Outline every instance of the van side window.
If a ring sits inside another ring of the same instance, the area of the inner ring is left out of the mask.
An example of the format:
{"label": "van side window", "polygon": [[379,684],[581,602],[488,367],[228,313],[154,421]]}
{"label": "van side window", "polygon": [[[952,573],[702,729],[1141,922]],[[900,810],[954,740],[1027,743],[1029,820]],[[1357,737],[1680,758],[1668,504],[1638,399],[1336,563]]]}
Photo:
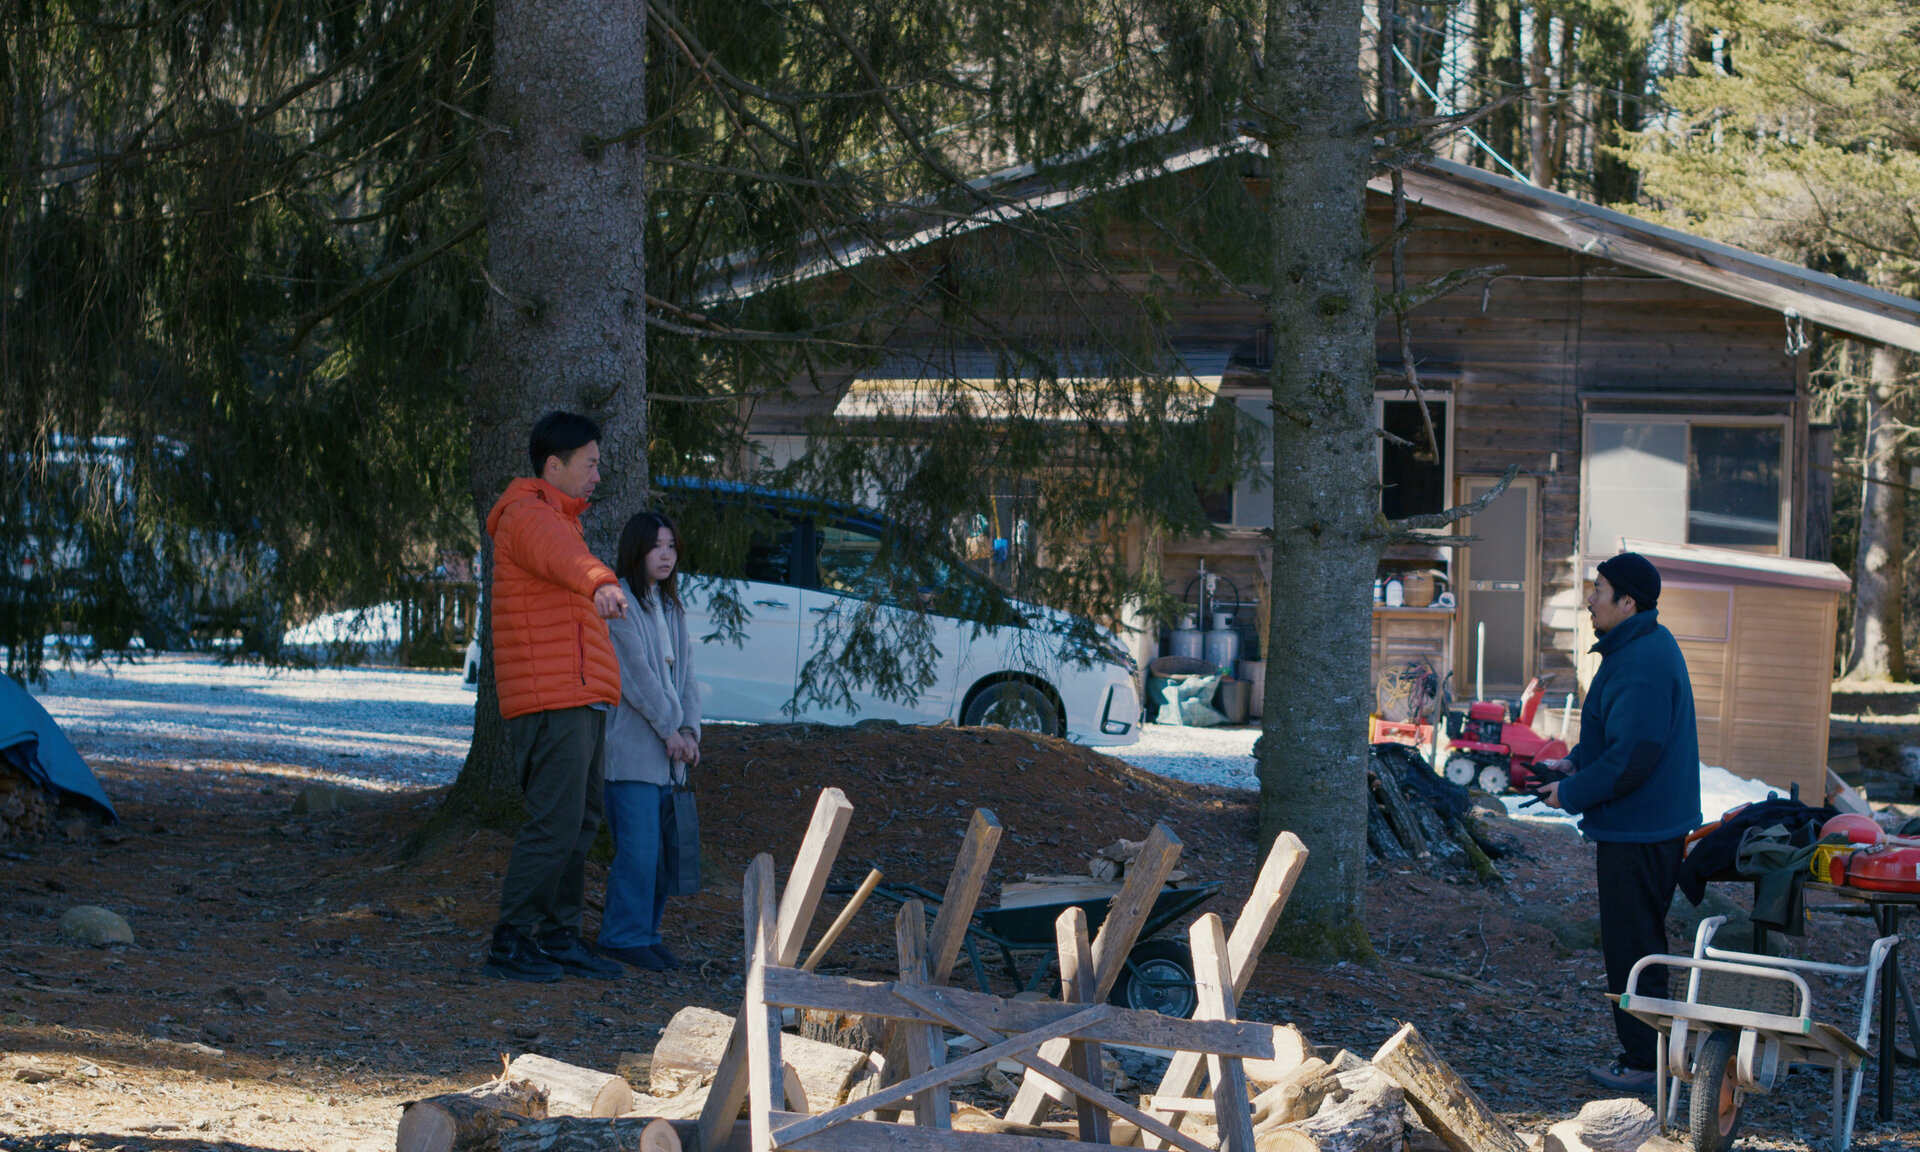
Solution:
{"label": "van side window", "polygon": [[864,597],[870,595],[877,586],[874,565],[880,546],[880,537],[868,531],[850,526],[822,524],[815,529],[817,587],[825,591]]}
{"label": "van side window", "polygon": [[753,581],[785,585],[791,583],[791,571],[797,530],[795,525],[787,524],[777,530],[755,532],[749,542],[743,572],[745,578]]}

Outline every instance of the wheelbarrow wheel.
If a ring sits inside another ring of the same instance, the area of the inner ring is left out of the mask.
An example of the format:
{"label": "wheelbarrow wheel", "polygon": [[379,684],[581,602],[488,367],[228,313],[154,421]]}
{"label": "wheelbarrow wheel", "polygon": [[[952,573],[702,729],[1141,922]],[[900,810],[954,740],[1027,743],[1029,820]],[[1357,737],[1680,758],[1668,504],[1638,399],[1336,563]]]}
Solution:
{"label": "wheelbarrow wheel", "polygon": [[1740,1122],[1744,1093],[1738,1088],[1734,1066],[1737,1032],[1717,1029],[1703,1039],[1696,1056],[1689,1103],[1690,1137],[1695,1152],[1727,1152],[1732,1147]]}
{"label": "wheelbarrow wheel", "polygon": [[1123,1008],[1152,1011],[1181,1018],[1191,1018],[1198,1004],[1192,956],[1187,945],[1171,939],[1140,941],[1128,955],[1127,962],[1110,993],[1109,1003]]}

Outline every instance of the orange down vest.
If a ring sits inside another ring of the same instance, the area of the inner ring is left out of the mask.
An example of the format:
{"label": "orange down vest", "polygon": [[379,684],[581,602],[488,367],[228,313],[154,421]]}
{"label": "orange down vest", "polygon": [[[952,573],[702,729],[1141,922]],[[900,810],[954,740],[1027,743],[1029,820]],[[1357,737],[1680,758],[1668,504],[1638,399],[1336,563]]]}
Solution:
{"label": "orange down vest", "polygon": [[488,515],[486,528],[494,544],[492,597],[490,605],[495,672],[501,713],[508,719],[531,713],[597,704],[617,705],[620,697],[620,668],[605,624],[593,606],[593,594],[600,585],[618,585],[614,572],[589,552],[578,516],[589,505],[536,478],[515,478]]}

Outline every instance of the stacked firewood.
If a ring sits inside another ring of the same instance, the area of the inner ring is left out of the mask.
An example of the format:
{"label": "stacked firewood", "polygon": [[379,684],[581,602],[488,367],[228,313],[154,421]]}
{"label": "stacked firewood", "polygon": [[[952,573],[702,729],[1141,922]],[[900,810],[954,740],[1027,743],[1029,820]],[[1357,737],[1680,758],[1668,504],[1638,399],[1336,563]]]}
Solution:
{"label": "stacked firewood", "polygon": [[53,827],[54,807],[46,790],[5,761],[0,759],[0,843],[37,841],[49,834]]}
{"label": "stacked firewood", "polygon": [[1504,855],[1506,850],[1485,837],[1479,829],[1467,788],[1449,782],[1432,770],[1418,752],[1403,744],[1386,742],[1371,745],[1368,774],[1370,800],[1368,834],[1369,855],[1376,863],[1423,858],[1469,868],[1483,880],[1499,880],[1493,861]]}

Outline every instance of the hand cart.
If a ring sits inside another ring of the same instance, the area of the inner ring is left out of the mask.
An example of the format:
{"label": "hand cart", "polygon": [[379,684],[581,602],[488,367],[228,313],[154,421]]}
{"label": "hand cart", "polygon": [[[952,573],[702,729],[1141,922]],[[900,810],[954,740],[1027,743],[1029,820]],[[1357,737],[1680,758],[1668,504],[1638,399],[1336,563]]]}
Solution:
{"label": "hand cart", "polygon": [[[1187,945],[1180,940],[1151,938],[1218,894],[1221,883],[1167,885],[1157,897],[1108,999],[1119,1006],[1190,1018],[1197,1004],[1193,961]],[[1008,908],[976,910],[963,943],[978,989],[990,993],[988,973],[980,953],[979,941],[998,948],[1005,973],[1022,991],[1037,991],[1057,965],[1055,922],[1066,909],[1077,905],[1086,912],[1089,932],[1096,933],[1109,912],[1111,897]],[[930,916],[938,911],[941,896],[915,884],[881,883],[873,893],[900,904],[913,898],[922,901]],[[1016,956],[1022,953],[1044,953],[1029,976],[1023,976]],[[835,885],[828,891],[839,896],[852,893],[852,885]]]}
{"label": "hand cart", "polygon": [[[1630,971],[1626,993],[1616,998],[1620,1008],[1656,1029],[1656,1114],[1665,1125],[1673,1121],[1679,1095],[1667,1077],[1690,1083],[1689,1132],[1695,1152],[1726,1152],[1733,1144],[1745,1095],[1769,1093],[1783,1082],[1792,1063],[1832,1069],[1833,1152],[1847,1152],[1864,1072],[1876,984],[1882,967],[1900,937],[1887,936],[1874,941],[1866,964],[1855,966],[1812,962],[1712,948],[1711,938],[1727,918],[1718,915],[1701,922],[1692,957],[1657,955],[1641,958]],[[1801,972],[1865,979],[1858,1025],[1853,1034],[1813,1017],[1812,992]],[[1687,971],[1685,1000],[1644,997],[1637,990],[1641,973],[1652,964]]]}

